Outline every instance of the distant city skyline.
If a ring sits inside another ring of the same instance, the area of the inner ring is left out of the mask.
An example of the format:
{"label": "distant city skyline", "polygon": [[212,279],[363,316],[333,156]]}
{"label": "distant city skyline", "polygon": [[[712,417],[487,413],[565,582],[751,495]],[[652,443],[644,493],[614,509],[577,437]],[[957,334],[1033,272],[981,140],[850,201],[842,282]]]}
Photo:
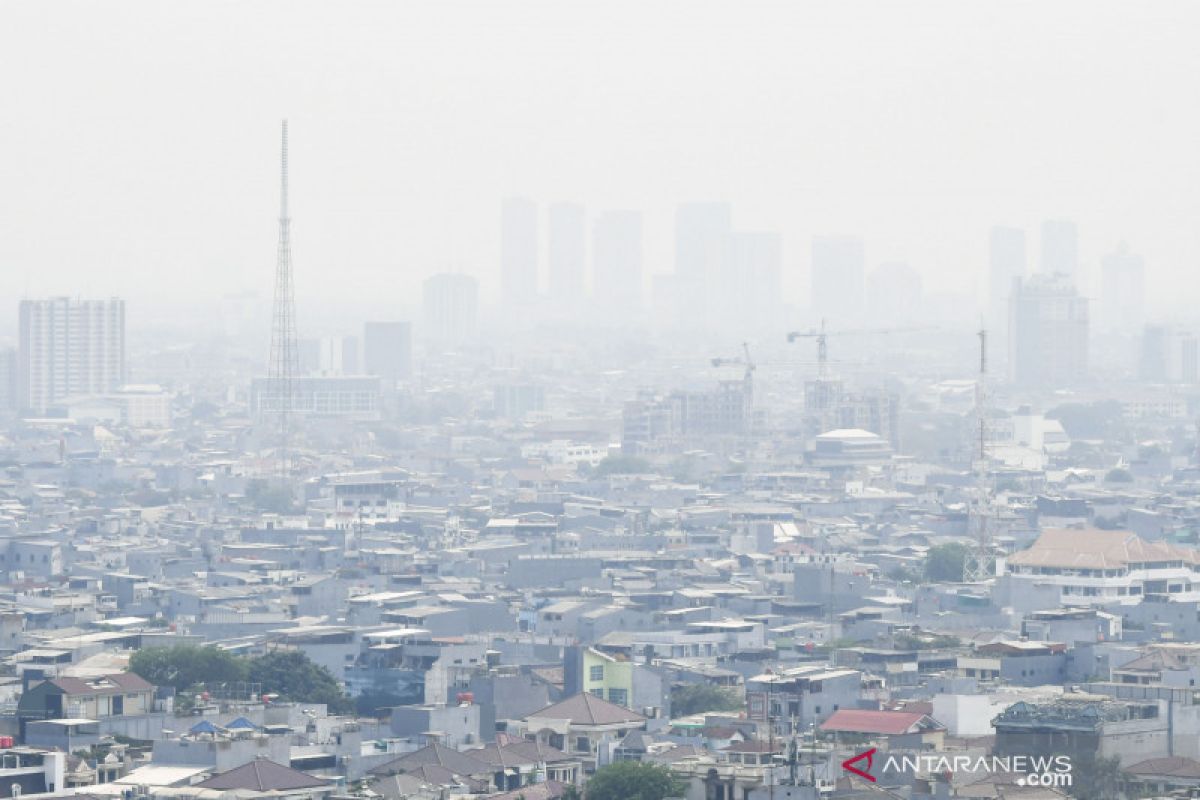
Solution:
{"label": "distant city skyline", "polygon": [[[1042,4],[917,2],[900,5],[821,2],[694,8],[683,21],[665,4],[605,3],[612,15],[592,15],[592,5],[450,3],[400,9],[351,4],[358,12],[331,16],[318,4],[289,3],[284,18],[261,7],[231,27],[222,6],[190,5],[187,25],[157,3],[131,2],[115,6],[15,4],[0,35],[0,68],[26,78],[10,101],[0,147],[0,291],[12,297],[119,294],[141,307],[178,288],[180,307],[250,290],[269,295],[274,243],[276,125],[286,115],[298,131],[293,189],[297,297],[301,319],[312,320],[311,307],[352,303],[365,295],[381,305],[418,307],[421,281],[437,272],[460,271],[478,278],[486,304],[500,298],[499,203],[507,196],[638,211],[644,220],[644,290],[673,267],[673,216],[678,203],[714,199],[730,203],[735,229],[780,231],[783,299],[802,307],[811,281],[811,237],[840,231],[863,238],[868,275],[882,263],[906,262],[922,276],[927,292],[988,299],[987,231],[998,224],[1030,231],[1030,268],[1041,249],[1031,238],[1043,220],[1065,218],[1077,222],[1079,276],[1085,295],[1098,297],[1100,260],[1124,240],[1145,260],[1147,314],[1175,315],[1190,308],[1178,286],[1194,289],[1200,257],[1199,113],[1178,99],[1200,63],[1194,40],[1200,8],[1180,1],[1144,6],[1081,1]],[[63,66],[80,56],[94,65],[83,77]],[[622,41],[627,57],[611,60],[605,41]],[[261,42],[268,33],[279,57],[264,57]],[[325,46],[303,47],[319,29]],[[200,69],[218,51],[220,69]]]}

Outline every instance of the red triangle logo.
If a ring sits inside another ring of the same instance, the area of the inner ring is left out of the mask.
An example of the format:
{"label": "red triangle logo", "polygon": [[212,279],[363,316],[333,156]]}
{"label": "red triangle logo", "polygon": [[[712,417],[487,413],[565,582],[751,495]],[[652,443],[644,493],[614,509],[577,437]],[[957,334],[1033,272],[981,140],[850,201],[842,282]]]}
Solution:
{"label": "red triangle logo", "polygon": [[[845,770],[871,782],[876,782],[877,779],[869,772],[873,763],[873,756],[876,752],[878,748],[872,748],[842,762],[841,766]],[[853,765],[864,760],[866,761],[865,771]]]}

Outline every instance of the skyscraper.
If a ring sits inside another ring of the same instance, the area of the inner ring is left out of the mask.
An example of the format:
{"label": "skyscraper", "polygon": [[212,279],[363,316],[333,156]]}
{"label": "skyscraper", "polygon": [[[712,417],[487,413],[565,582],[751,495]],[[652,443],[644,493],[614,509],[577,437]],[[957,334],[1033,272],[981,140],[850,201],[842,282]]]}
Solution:
{"label": "skyscraper", "polygon": [[1195,384],[1200,376],[1200,343],[1193,333],[1166,325],[1149,325],[1143,330],[1139,363],[1139,379],[1146,381]]}
{"label": "skyscraper", "polygon": [[533,202],[524,198],[510,198],[503,201],[501,217],[501,284],[503,301],[509,304],[526,305],[536,300],[538,293],[538,267],[537,208]]}
{"label": "skyscraper", "polygon": [[867,291],[867,308],[873,324],[890,324],[900,322],[909,322],[920,319],[922,313],[923,285],[922,275],[906,262],[889,262],[880,265],[871,274]]}
{"label": "skyscraper", "polygon": [[673,290],[678,295],[676,299],[681,308],[687,309],[694,319],[711,321],[711,313],[720,307],[721,294],[718,287],[725,279],[732,219],[729,203],[719,202],[682,203],[677,209],[675,231],[675,278]]}
{"label": "skyscraper", "polygon": [[1010,378],[1020,386],[1055,388],[1072,385],[1086,378],[1088,370],[1089,340],[1089,318],[1088,299],[1079,296],[1070,280],[1061,275],[1036,275],[1026,279],[1016,279],[1010,296],[1009,353]]}
{"label": "skyscraper", "polygon": [[451,346],[458,345],[473,338],[476,332],[478,309],[478,281],[470,275],[443,273],[432,276],[423,282],[423,322],[426,338],[441,346]]}
{"label": "skyscraper", "polygon": [[320,338],[300,339],[298,345],[300,373],[307,375],[360,375],[358,355],[358,338],[353,336],[329,336]]}
{"label": "skyscraper", "polygon": [[37,413],[43,413],[56,402],[71,395],[102,394],[116,391],[126,380],[125,321],[125,301],[115,298],[96,301],[81,301],[60,297],[51,299],[21,301],[19,308],[19,343],[17,373],[19,406]]}
{"label": "skyscraper", "polygon": [[574,306],[582,302],[585,292],[585,212],[581,205],[566,203],[557,203],[548,208],[549,241],[548,246],[549,274],[549,296],[560,305]]}
{"label": "skyscraper", "polygon": [[836,325],[845,320],[853,320],[862,315],[864,288],[865,254],[862,240],[854,236],[815,236],[812,243],[811,306],[817,316],[834,320]]}
{"label": "skyscraper", "polygon": [[1076,225],[1071,219],[1045,220],[1041,226],[1041,249],[1040,272],[1049,275],[1061,274],[1075,279],[1078,265],[1078,234]]}
{"label": "skyscraper", "polygon": [[681,203],[676,212],[676,274],[680,276],[695,277],[705,280],[716,276],[721,270],[725,258],[732,217],[729,204],[720,202]]}
{"label": "skyscraper", "polygon": [[990,325],[1002,331],[1007,328],[1009,295],[1012,290],[1014,279],[1025,277],[1027,268],[1027,256],[1025,231],[1017,228],[997,226],[991,229],[989,236],[989,291]]}
{"label": "skyscraper", "polygon": [[593,295],[602,312],[624,316],[641,309],[642,303],[643,261],[642,215],[635,211],[615,210],[603,212],[595,222],[593,234]]}
{"label": "skyscraper", "polygon": [[396,381],[410,377],[412,369],[412,347],[411,322],[368,322],[364,324],[363,343],[363,364],[366,374],[380,376],[384,391],[394,390]]}
{"label": "skyscraper", "polygon": [[18,371],[17,367],[18,361],[17,349],[10,347],[0,348],[0,413],[18,410],[19,404],[17,378]]}
{"label": "skyscraper", "polygon": [[1100,323],[1105,329],[1126,332],[1134,332],[1140,330],[1144,324],[1144,265],[1141,257],[1130,252],[1128,245],[1122,242],[1114,252],[1107,255],[1101,260],[1101,282]]}
{"label": "skyscraper", "polygon": [[725,278],[717,283],[726,304],[727,316],[739,329],[749,324],[778,322],[778,312],[782,305],[782,248],[780,235],[772,230],[751,232],[734,232],[729,236]]}

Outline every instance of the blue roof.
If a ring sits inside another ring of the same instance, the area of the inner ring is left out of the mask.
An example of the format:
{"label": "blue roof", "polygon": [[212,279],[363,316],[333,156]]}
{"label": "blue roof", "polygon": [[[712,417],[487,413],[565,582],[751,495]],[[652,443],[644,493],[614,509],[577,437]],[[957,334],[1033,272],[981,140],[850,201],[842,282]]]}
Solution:
{"label": "blue roof", "polygon": [[216,734],[223,730],[212,723],[206,720],[202,720],[189,728],[189,733],[194,734]]}
{"label": "blue roof", "polygon": [[259,727],[244,717],[239,717],[228,723],[225,727],[228,729],[256,729]]}

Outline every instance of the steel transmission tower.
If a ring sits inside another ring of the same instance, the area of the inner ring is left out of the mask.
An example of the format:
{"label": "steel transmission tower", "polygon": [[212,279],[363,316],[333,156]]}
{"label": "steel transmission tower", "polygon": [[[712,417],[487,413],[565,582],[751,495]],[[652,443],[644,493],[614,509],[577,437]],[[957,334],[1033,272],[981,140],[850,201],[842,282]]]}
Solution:
{"label": "steel transmission tower", "polygon": [[290,246],[290,219],[288,205],[288,125],[285,119],[282,124],[281,181],[279,233],[273,304],[273,314],[267,396],[271,399],[270,411],[274,412],[277,429],[277,466],[280,479],[290,475],[291,418],[293,402],[293,380],[299,371],[299,363],[295,319],[295,305]]}
{"label": "steel transmission tower", "polygon": [[979,377],[976,389],[975,413],[978,439],[974,462],[976,477],[975,497],[968,520],[974,537],[973,547],[964,560],[964,582],[980,582],[995,577],[996,561],[993,545],[992,524],[995,511],[993,505],[991,488],[988,484],[988,474],[991,454],[990,405],[987,382],[987,330],[981,329],[978,333],[980,349]]}

